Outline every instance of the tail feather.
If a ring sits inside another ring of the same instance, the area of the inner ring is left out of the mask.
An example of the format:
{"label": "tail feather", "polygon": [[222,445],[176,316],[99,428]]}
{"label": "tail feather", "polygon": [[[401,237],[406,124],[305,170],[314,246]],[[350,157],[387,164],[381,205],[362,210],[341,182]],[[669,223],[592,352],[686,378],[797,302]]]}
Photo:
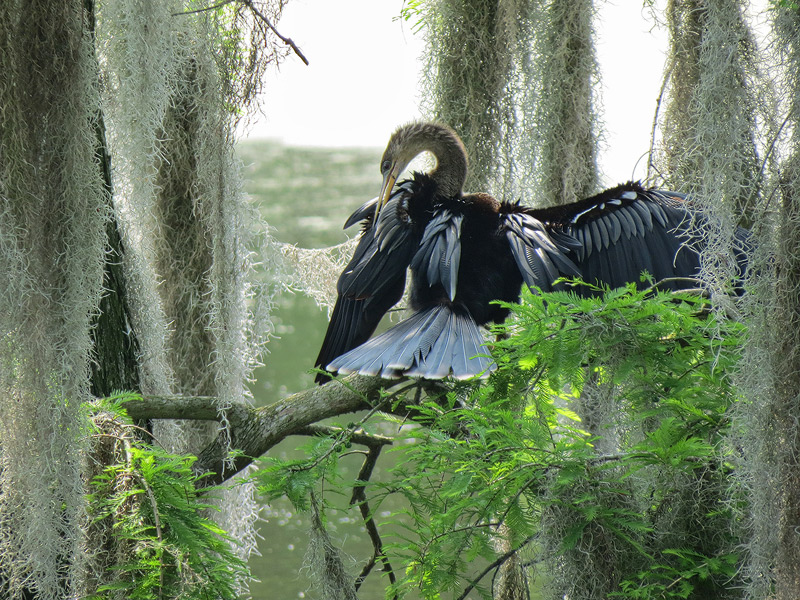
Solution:
{"label": "tail feather", "polygon": [[331,372],[337,371],[342,374],[353,373],[391,378],[397,378],[404,375],[432,379],[439,379],[450,376],[461,380],[478,376],[485,377],[495,366],[487,355],[482,334],[478,326],[469,314],[444,305],[438,305],[431,308],[416,312],[390,329],[331,361],[326,367]]}
{"label": "tail feather", "polygon": [[421,322],[417,324],[412,322],[405,333],[401,342],[387,348],[386,357],[389,361],[387,367],[402,373],[411,368],[423,357],[429,353],[431,348],[447,323],[446,319],[441,318],[439,310],[436,309],[419,313]]}
{"label": "tail feather", "polygon": [[335,359],[327,366],[328,370],[343,373],[357,372],[364,375],[381,376],[385,378],[395,378],[400,376],[402,371],[414,364],[414,354],[418,349],[421,336],[432,328],[436,328],[436,315],[430,312],[414,314],[411,318],[402,321],[382,334],[370,339],[356,348]]}
{"label": "tail feather", "polygon": [[[458,333],[459,338],[464,341],[464,347],[463,352],[457,354],[452,363],[453,377],[457,379],[464,379],[470,377],[470,367],[469,360],[475,356],[487,354],[487,348],[482,344],[483,340],[477,325],[472,321],[459,321],[459,324],[462,329],[473,327],[477,330],[477,335],[468,331],[462,331]],[[487,368],[494,368],[494,365],[486,358]]]}
{"label": "tail feather", "polygon": [[443,319],[443,327],[430,346],[430,350],[416,365],[412,365],[407,373],[412,376],[417,376],[432,379],[440,379],[450,375],[453,360],[457,355],[457,345],[464,340],[456,340],[454,336],[456,318]]}

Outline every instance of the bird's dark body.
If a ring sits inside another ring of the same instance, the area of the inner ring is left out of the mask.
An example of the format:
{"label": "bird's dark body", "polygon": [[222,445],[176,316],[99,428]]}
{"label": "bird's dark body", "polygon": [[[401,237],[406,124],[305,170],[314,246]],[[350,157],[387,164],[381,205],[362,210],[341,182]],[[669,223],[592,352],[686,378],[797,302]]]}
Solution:
{"label": "bird's dark body", "polygon": [[[443,305],[481,325],[505,320],[509,311],[490,302],[494,300],[515,301],[519,296],[522,279],[500,228],[499,203],[487,194],[476,194],[450,199],[437,194],[437,185],[427,175],[418,173],[404,184],[409,191],[406,201],[396,206],[398,220],[408,226],[406,243],[390,253],[375,252],[375,229],[372,215],[368,215],[363,224],[361,237],[353,256],[341,276],[337,286],[338,297],[316,366],[325,367],[332,360],[367,341],[387,311],[401,299],[405,288],[407,271],[427,227],[438,211],[446,210],[463,218],[463,226],[459,236],[461,259],[455,296],[451,299],[442,283],[429,284],[424,273],[413,268],[410,273],[409,309],[419,312],[436,305]],[[364,273],[365,258],[372,258],[370,268]],[[327,380],[326,376],[318,376],[319,383]]]}
{"label": "bird's dark body", "polygon": [[[491,301],[518,301],[522,283],[548,291],[558,277],[580,277],[587,282],[613,287],[639,281],[643,270],[670,289],[693,287],[700,267],[696,246],[703,242],[691,230],[691,215],[681,194],[646,189],[635,183],[623,184],[576,203],[544,209],[529,209],[517,203],[500,202],[486,193],[464,194],[460,191],[467,169],[460,140],[447,128],[427,123],[402,127],[391,139],[382,164],[385,180],[382,196],[355,211],[346,225],[362,220],[362,235],[351,260],[336,285],[339,295],[316,365],[327,370],[395,377],[406,375],[430,378],[483,376],[494,367],[486,354],[478,326],[505,320],[509,312]],[[377,337],[370,338],[384,314],[401,299],[410,270],[410,316]],[[396,176],[413,156],[425,149],[433,151],[440,167],[428,175],[418,173],[394,187]],[[741,248],[735,255],[743,271],[745,259]],[[593,288],[575,288],[578,293],[594,294]],[[746,246],[746,231],[740,230],[738,240]],[[316,380],[321,383],[329,379],[322,374]]]}
{"label": "bird's dark body", "polygon": [[412,310],[422,310],[434,304],[448,304],[467,311],[478,325],[483,325],[492,322],[503,322],[508,314],[508,310],[489,303],[494,300],[516,301],[519,297],[522,280],[501,227],[499,215],[500,204],[491,196],[484,194],[474,194],[456,199],[445,199],[432,205],[443,208],[463,217],[460,235],[461,260],[457,275],[458,281],[455,297],[451,300],[442,284],[428,285],[424,273],[414,270],[411,275],[410,306]]}

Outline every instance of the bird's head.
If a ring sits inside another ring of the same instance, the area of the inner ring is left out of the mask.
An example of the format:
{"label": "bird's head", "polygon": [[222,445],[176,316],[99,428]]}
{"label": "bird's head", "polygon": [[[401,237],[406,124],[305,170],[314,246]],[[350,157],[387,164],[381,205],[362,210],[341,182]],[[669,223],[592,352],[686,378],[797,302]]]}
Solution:
{"label": "bird's head", "polygon": [[463,143],[455,132],[450,128],[440,124],[418,122],[402,126],[393,133],[381,160],[380,167],[383,181],[376,209],[375,218],[386,203],[399,176],[418,155],[426,151],[430,152],[436,158],[436,167],[428,174],[438,184],[437,192],[444,196],[455,196],[460,194],[467,174],[467,158]]}

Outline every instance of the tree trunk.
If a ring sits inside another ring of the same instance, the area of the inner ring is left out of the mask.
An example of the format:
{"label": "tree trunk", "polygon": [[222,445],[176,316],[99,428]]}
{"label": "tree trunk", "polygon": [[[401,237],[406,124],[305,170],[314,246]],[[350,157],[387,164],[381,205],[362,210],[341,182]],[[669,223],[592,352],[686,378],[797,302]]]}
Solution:
{"label": "tree trunk", "polygon": [[[110,164],[105,135],[105,129],[102,114],[98,112],[95,124],[97,142],[95,154],[102,170],[104,194],[111,217],[106,224],[107,251],[103,277],[104,294],[100,302],[99,311],[92,319],[92,339],[95,359],[92,363],[91,392],[96,397],[106,397],[116,391],[138,391],[140,387],[139,374],[136,358],[139,351],[136,335],[131,326],[131,310],[127,293],[123,265],[125,251],[112,205],[112,185]],[[91,0],[86,0],[87,9],[93,21],[93,4]]]}

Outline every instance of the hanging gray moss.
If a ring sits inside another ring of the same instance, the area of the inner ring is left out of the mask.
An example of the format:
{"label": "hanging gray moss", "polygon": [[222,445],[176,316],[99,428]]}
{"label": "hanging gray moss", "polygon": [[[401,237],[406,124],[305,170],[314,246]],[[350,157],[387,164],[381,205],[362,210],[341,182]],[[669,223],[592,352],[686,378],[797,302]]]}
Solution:
{"label": "hanging gray moss", "polygon": [[[668,6],[668,20],[671,36],[671,71],[669,87],[669,104],[665,115],[663,152],[665,167],[662,171],[669,187],[689,192],[710,216],[704,235],[709,244],[703,254],[701,276],[715,291],[724,292],[735,275],[736,267],[730,251],[736,223],[749,224],[745,214],[754,208],[761,191],[759,144],[756,122],[757,116],[769,113],[763,108],[764,100],[753,91],[760,88],[769,89],[761,78],[756,63],[756,48],[744,16],[743,3],[717,0],[671,0]],[[769,126],[771,119],[768,115],[762,122]]]}
{"label": "hanging gray moss", "polygon": [[[773,500],[777,481],[770,440],[776,437],[767,406],[774,382],[770,354],[775,332],[771,317],[775,291],[770,263],[773,250],[769,223],[758,203],[765,185],[758,149],[770,146],[758,133],[757,124],[767,139],[777,132],[772,115],[776,112],[769,96],[771,88],[759,74],[757,49],[748,28],[742,2],[710,0],[670,0],[667,9],[667,21],[670,28],[670,59],[666,109],[663,120],[663,141],[656,161],[666,186],[691,193],[697,206],[707,214],[702,235],[709,243],[701,258],[701,276],[714,296],[716,309],[746,318],[751,326],[738,382],[745,398],[735,407],[740,426],[733,429],[732,454],[743,459],[738,469],[740,501],[752,507],[742,522],[749,522],[748,529],[737,533],[749,540],[750,556],[743,567],[751,598],[766,598],[772,585],[771,568],[775,558],[775,524],[778,520],[777,506]],[[758,244],[750,259],[752,277],[745,283],[749,293],[735,304],[727,293],[736,268],[731,256],[733,232],[739,223],[753,227]]]}
{"label": "hanging gray moss", "polygon": [[501,2],[497,0],[431,0],[425,6],[426,72],[422,83],[428,117],[452,126],[464,140],[470,162],[470,170],[466,190],[494,189],[497,194],[517,195],[529,185],[534,161],[524,142],[531,119],[531,109],[527,97],[530,90],[529,54],[538,1],[524,0]]}
{"label": "hanging gray moss", "polygon": [[158,138],[170,99],[170,84],[176,80],[175,40],[171,26],[175,23],[171,13],[181,10],[180,2],[145,0],[107,0],[98,11],[98,46],[104,83],[103,111],[108,128],[108,141],[113,160],[114,204],[126,247],[125,268],[133,309],[133,328],[137,331],[141,348],[140,364],[142,393],[171,394],[173,377],[167,357],[168,322],[157,292],[159,281],[153,265],[155,261],[152,232],[158,229],[155,207],[159,153]]}
{"label": "hanging gray moss", "polygon": [[667,4],[666,15],[670,37],[669,63],[667,68],[668,74],[669,94],[662,125],[663,145],[663,160],[668,184],[685,186],[689,183],[697,183],[699,176],[697,169],[690,164],[686,155],[686,148],[694,145],[697,131],[697,115],[692,109],[694,96],[700,84],[700,56],[702,36],[701,9],[704,0],[672,0]]}
{"label": "hanging gray moss", "polygon": [[756,119],[758,109],[755,84],[760,82],[755,56],[756,48],[744,16],[743,4],[737,1],[705,0],[670,0],[667,9],[667,19],[670,31],[670,73],[668,105],[663,126],[667,184],[672,187],[721,188],[728,202],[740,209],[758,183],[758,169]]}
{"label": "hanging gray moss", "polygon": [[595,11],[592,0],[553,0],[548,4],[543,23],[539,25],[534,64],[540,87],[537,99],[534,135],[535,143],[534,148],[540,162],[538,169],[537,200],[548,205],[571,203],[595,193],[598,182],[597,162],[598,120],[596,112],[599,71],[594,46],[593,19]]}
{"label": "hanging gray moss", "polygon": [[[768,472],[774,475],[774,497],[765,498],[762,490],[757,497],[762,501],[754,505],[753,513],[757,529],[762,536],[769,525],[763,520],[767,514],[774,515],[774,507],[761,513],[762,502],[777,503],[777,531],[773,520],[771,534],[777,537],[774,566],[774,577],[778,600],[796,598],[800,592],[800,541],[796,525],[800,519],[800,428],[796,417],[800,414],[800,251],[800,140],[794,139],[794,153],[784,165],[781,186],[782,204],[779,221],[776,267],[779,275],[776,284],[775,310],[770,330],[775,336],[772,343],[774,387],[768,397],[768,410],[771,417],[760,429],[765,457],[775,460]],[[797,38],[793,43],[797,49]],[[760,535],[758,541],[764,543]]]}
{"label": "hanging gray moss", "polygon": [[[286,51],[274,46],[265,27],[242,2],[184,16],[183,1],[109,0],[98,7],[95,40],[93,2],[32,1],[0,3],[0,268],[7,279],[0,291],[0,489],[0,594],[4,597],[73,598],[104,582],[104,563],[82,537],[83,514],[84,402],[90,399],[91,324],[99,311],[111,190],[126,249],[125,270],[133,311],[129,325],[137,332],[140,382],[144,393],[204,393],[217,397],[224,427],[225,409],[248,400],[247,383],[270,327],[269,316],[276,264],[268,264],[266,281],[253,282],[253,252],[263,250],[268,261],[280,255],[244,200],[233,149],[236,120],[257,95],[264,67]],[[255,548],[254,522],[257,512],[251,487],[242,484],[224,500],[224,528],[239,541],[243,557]],[[199,438],[191,427],[165,425],[156,437],[169,449],[198,449]],[[284,4],[278,1],[259,6],[274,19]],[[113,154],[113,182],[108,178],[105,150]],[[101,147],[104,120],[108,126],[108,148]]]}
{"label": "hanging gray moss", "polygon": [[737,225],[751,226],[751,218],[760,200],[763,187],[759,150],[767,145],[758,130],[767,138],[775,129],[769,82],[762,77],[757,64],[757,50],[747,23],[742,2],[712,0],[670,0],[667,13],[671,37],[671,57],[668,103],[663,125],[662,163],[660,169],[665,185],[691,194],[697,207],[705,213],[702,236],[706,242],[701,258],[701,277],[716,298],[716,309],[730,308],[725,298],[738,271],[732,250]]}
{"label": "hanging gray moss", "polygon": [[796,525],[800,510],[797,416],[800,412],[800,257],[800,62],[800,15],[797,10],[783,7],[772,11],[773,57],[772,73],[779,90],[781,116],[785,118],[781,137],[777,139],[779,170],[773,204],[775,210],[755,212],[754,230],[759,234],[760,248],[753,260],[756,274],[748,283],[749,294],[744,308],[749,320],[749,338],[738,380],[745,399],[734,416],[739,425],[740,438],[734,441],[744,456],[737,473],[749,502],[744,521],[748,528],[747,558],[744,569],[749,579],[749,598],[773,597],[782,600],[797,597],[800,592],[800,553]]}
{"label": "hanging gray moss", "polygon": [[43,600],[76,596],[83,565],[80,526],[83,515],[83,491],[80,468],[85,428],[81,403],[89,398],[90,316],[98,310],[103,270],[105,227],[107,215],[99,166],[95,159],[95,121],[98,102],[96,76],[87,19],[81,2],[36,1],[0,3],[0,201],[0,271],[5,276],[0,291],[0,449],[0,595],[17,598],[28,592]]}
{"label": "hanging gray moss", "polygon": [[[778,487],[777,543],[774,576],[780,600],[800,595],[800,546],[796,525],[800,516],[800,471],[797,416],[800,412],[800,70],[800,15],[796,9],[783,8],[776,11],[775,30],[779,48],[783,49],[786,78],[783,96],[788,102],[788,118],[792,134],[787,159],[781,164],[780,183],[781,206],[778,221],[776,263],[778,278],[776,284],[775,309],[769,333],[773,334],[774,384],[767,408],[777,421],[774,428],[760,429],[760,436],[768,457],[777,459],[774,470]],[[759,515],[757,504],[753,510],[759,532],[763,534],[767,526],[763,518],[773,510]],[[766,500],[761,492],[760,499]]]}
{"label": "hanging gray moss", "polygon": [[305,558],[305,567],[308,571],[315,590],[326,600],[358,600],[352,577],[345,567],[343,554],[333,542],[324,526],[317,501],[312,494],[311,519],[308,548]]}
{"label": "hanging gray moss", "polygon": [[[216,424],[160,421],[154,425],[155,436],[170,452],[198,452],[218,433],[226,434],[226,410],[250,401],[247,384],[271,328],[269,317],[279,254],[264,226],[248,205],[242,191],[239,166],[234,156],[234,130],[240,115],[257,96],[264,67],[284,52],[265,42],[266,30],[254,24],[248,7],[236,2],[199,13],[183,14],[184,4],[176,0],[109,0],[103,4],[98,37],[102,51],[111,147],[115,158],[115,201],[129,250],[127,268],[135,310],[134,324],[140,337],[143,392],[206,395],[217,398],[222,430]],[[238,542],[243,558],[256,548],[255,526],[258,510],[251,485],[241,485],[225,493],[217,520]],[[263,280],[255,282],[252,257],[257,250],[268,262]],[[279,12],[282,4],[276,1],[269,11]]]}
{"label": "hanging gray moss", "polygon": [[422,87],[427,99],[427,115],[450,125],[463,137],[470,160],[469,190],[486,189],[505,199],[525,198],[529,202],[549,205],[574,201],[595,191],[597,180],[596,152],[598,124],[595,111],[598,68],[595,56],[592,26],[594,11],[592,0],[569,0],[500,2],[496,0],[432,0],[426,4],[427,70]]}

